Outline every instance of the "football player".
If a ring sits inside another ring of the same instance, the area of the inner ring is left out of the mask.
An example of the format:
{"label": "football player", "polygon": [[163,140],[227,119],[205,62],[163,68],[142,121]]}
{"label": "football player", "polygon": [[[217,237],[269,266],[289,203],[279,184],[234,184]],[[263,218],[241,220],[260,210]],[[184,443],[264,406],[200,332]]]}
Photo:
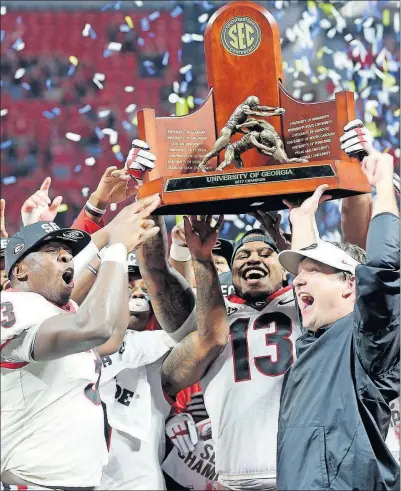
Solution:
{"label": "football player", "polygon": [[[100,382],[100,394],[106,407],[107,421],[107,438],[109,450],[109,462],[103,471],[101,489],[166,489],[161,468],[161,463],[165,453],[165,421],[171,410],[171,399],[163,393],[161,382],[161,366],[165,357],[180,339],[187,333],[186,326],[181,326],[180,330],[169,334],[155,327],[156,323],[147,290],[138,268],[135,252],[128,255],[128,269],[129,275],[128,292],[129,322],[122,346],[113,354],[102,358],[103,367]],[[186,325],[193,328],[189,321]]]}
{"label": "football player", "polygon": [[73,258],[90,243],[90,236],[84,232],[71,229],[61,229],[53,222],[38,222],[24,227],[10,239],[6,249],[6,272],[12,286],[1,294],[1,429],[2,433],[1,480],[4,485],[36,486],[91,489],[99,485],[103,466],[107,461],[107,452],[103,432],[103,415],[98,387],[101,364],[98,353],[107,354],[107,346],[114,336],[120,337],[128,325],[126,259],[128,250],[133,250],[160,231],[147,217],[160,203],[160,196],[154,196],[124,208],[114,220],[114,226],[109,227],[109,246],[100,266],[95,284],[77,312],[77,305],[69,300],[74,286]]}

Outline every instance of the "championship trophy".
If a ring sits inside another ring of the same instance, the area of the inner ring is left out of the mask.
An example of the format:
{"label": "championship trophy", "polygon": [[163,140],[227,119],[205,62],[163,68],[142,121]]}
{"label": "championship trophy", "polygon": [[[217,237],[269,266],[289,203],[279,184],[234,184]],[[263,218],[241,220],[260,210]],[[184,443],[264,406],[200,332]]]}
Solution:
{"label": "championship trophy", "polygon": [[305,199],[321,184],[328,184],[333,199],[371,191],[357,159],[348,157],[341,149],[339,139],[345,125],[355,118],[354,94],[343,90],[335,95],[335,100],[307,104],[296,100],[284,89],[279,29],[270,12],[257,4],[247,1],[235,1],[223,6],[209,20],[204,37],[207,74],[210,91],[203,105],[191,114],[178,117],[156,117],[153,109],[144,109],[138,112],[139,138],[147,141],[157,158],[155,168],[146,175],[139,193],[140,198],[156,193],[160,194],[162,203],[157,212],[163,214],[247,213],[256,209],[278,210],[283,208],[282,199],[297,201]]}

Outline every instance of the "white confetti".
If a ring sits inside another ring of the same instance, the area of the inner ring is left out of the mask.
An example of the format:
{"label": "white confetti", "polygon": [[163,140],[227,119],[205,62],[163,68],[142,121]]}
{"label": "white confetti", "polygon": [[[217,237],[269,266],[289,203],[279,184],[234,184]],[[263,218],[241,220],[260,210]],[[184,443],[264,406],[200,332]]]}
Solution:
{"label": "white confetti", "polygon": [[117,208],[117,204],[115,203],[111,203],[110,206],[110,211],[115,211]]}
{"label": "white confetti", "polygon": [[322,27],[324,29],[329,29],[331,27],[331,23],[326,19],[322,19],[320,22],[320,27]]}
{"label": "white confetti", "polygon": [[198,22],[202,24],[203,23],[207,21],[209,16],[209,14],[205,13],[201,15],[198,18]]}
{"label": "white confetti", "polygon": [[344,40],[348,42],[350,42],[353,38],[352,34],[348,33],[350,34],[346,34],[348,35],[344,36]]}
{"label": "white confetti", "polygon": [[8,113],[8,109],[1,109],[0,114],[1,117],[6,116]]}
{"label": "white confetti", "polygon": [[103,81],[105,80],[105,74],[101,73],[95,73],[94,78],[98,80]]}
{"label": "white confetti", "polygon": [[133,2],[137,5],[135,6],[142,7],[143,5],[143,1],[141,0],[136,0]]}
{"label": "white confetti", "polygon": [[126,107],[125,111],[126,113],[130,113],[134,111],[135,111],[135,110],[137,106],[137,105],[132,103],[131,105],[130,103],[130,105]]}
{"label": "white confetti", "polygon": [[200,41],[200,42],[204,40],[204,39],[203,35],[197,34],[193,33],[195,34],[192,34],[192,40],[195,41]]}
{"label": "white confetti", "polygon": [[314,97],[314,94],[312,93],[305,93],[302,97],[302,101],[307,102],[313,101]]}
{"label": "white confetti", "polygon": [[180,86],[178,82],[176,81],[174,81],[173,84],[173,89],[175,93],[178,93],[179,91]]}
{"label": "white confetti", "polygon": [[82,35],[85,37],[89,36],[90,28],[91,30],[91,25],[87,23],[85,26],[85,27],[82,32]]}
{"label": "white confetti", "polygon": [[91,166],[95,165],[96,161],[94,157],[90,157],[86,159],[85,158],[85,163],[87,166]]}
{"label": "white confetti", "polygon": [[168,98],[169,102],[174,104],[177,103],[180,98],[177,93],[171,93]]}
{"label": "white confetti", "polygon": [[15,73],[14,79],[18,79],[22,78],[25,73],[26,73],[26,69],[24,68],[18,68]]}
{"label": "white confetti", "polygon": [[21,42],[15,47],[16,51],[20,51],[24,49],[25,48],[25,44],[21,39]]}
{"label": "white confetti", "polygon": [[1,6],[0,9],[0,13],[1,15],[5,15],[7,11],[6,6]]}
{"label": "white confetti", "polygon": [[106,109],[108,110],[103,110],[98,112],[98,117],[101,118],[107,117],[109,115],[111,111],[110,109]]}
{"label": "white confetti", "polygon": [[72,141],[76,141],[76,142],[81,140],[81,135],[76,134],[71,132],[69,132],[65,134],[66,138]]}
{"label": "white confetti", "polygon": [[103,85],[98,79],[94,78],[93,81],[98,88],[99,86],[99,89],[103,89],[104,87]]}
{"label": "white confetti", "polygon": [[132,86],[126,86],[124,90],[129,93],[134,91],[136,89]]}
{"label": "white confetti", "polygon": [[89,187],[86,187],[82,188],[82,194],[86,199],[89,195],[90,188]]}
{"label": "white confetti", "polygon": [[299,99],[301,95],[301,90],[299,89],[297,89],[292,92],[292,96],[296,99]]}
{"label": "white confetti", "polygon": [[190,64],[187,65],[183,67],[179,69],[181,70],[179,70],[181,74],[185,74],[186,73],[190,70],[192,69],[192,65]]}
{"label": "white confetti", "polygon": [[122,47],[122,43],[112,42],[110,42],[107,48],[108,50],[113,51],[120,51]]}

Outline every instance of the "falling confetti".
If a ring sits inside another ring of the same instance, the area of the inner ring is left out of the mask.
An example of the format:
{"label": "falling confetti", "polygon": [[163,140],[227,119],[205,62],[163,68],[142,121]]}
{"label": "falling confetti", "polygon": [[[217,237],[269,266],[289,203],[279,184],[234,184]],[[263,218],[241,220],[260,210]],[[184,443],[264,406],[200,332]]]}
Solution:
{"label": "falling confetti", "polygon": [[69,132],[65,134],[66,138],[72,141],[73,141],[77,142],[81,140],[81,135],[76,134],[71,132]]}
{"label": "falling confetti", "polygon": [[90,157],[86,159],[85,158],[85,163],[86,165],[91,167],[91,166],[95,165],[96,161],[94,157]]}
{"label": "falling confetti", "polygon": [[8,185],[13,184],[17,182],[17,178],[14,176],[10,176],[2,179],[2,182],[4,185]]}

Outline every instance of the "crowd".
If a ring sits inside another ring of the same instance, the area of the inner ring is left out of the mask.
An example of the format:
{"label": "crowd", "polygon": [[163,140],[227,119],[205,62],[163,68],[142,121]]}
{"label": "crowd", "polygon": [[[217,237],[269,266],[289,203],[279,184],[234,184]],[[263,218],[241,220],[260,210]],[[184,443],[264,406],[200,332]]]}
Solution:
{"label": "crowd", "polygon": [[[7,203],[1,199],[1,479],[1,489],[164,489],[299,490],[322,489],[395,490],[399,488],[400,288],[399,212],[396,197],[399,193],[399,180],[394,174],[393,156],[374,149],[372,138],[359,120],[347,124],[340,142],[346,154],[366,153],[360,167],[375,193],[343,198],[341,209],[342,239],[327,241],[319,237],[317,225],[321,205],[331,201],[326,183],[301,203],[282,202],[289,211],[290,235],[282,230],[279,217],[260,210],[254,213],[258,223],[233,243],[221,237],[224,215],[188,215],[173,228],[169,245],[164,217],[154,214],[160,204],[159,194],[136,200],[143,174],[154,167],[155,157],[145,142],[136,139],[123,167],[109,166],[70,228],[60,228],[54,221],[63,197],[49,198],[50,177],[25,201],[21,209],[22,226],[14,236],[7,233]],[[105,213],[112,203],[124,203],[120,212],[106,224]]]}

